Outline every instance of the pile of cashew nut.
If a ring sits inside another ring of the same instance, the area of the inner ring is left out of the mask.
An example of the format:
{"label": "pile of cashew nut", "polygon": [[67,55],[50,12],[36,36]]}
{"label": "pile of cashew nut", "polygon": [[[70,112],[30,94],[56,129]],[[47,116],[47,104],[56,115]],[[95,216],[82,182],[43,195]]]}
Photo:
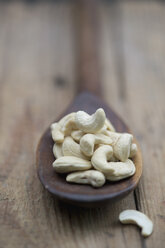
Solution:
{"label": "pile of cashew nut", "polygon": [[52,137],[55,143],[53,147],[53,152],[56,159],[53,163],[54,170],[59,173],[69,173],[66,178],[66,181],[81,184],[89,184],[95,187],[102,187],[106,181],[117,181],[132,176],[135,172],[136,169],[132,159],[135,155],[137,151],[137,146],[133,142],[133,136],[128,133],[119,133],[115,131],[115,129],[111,123],[107,118],[103,109],[99,107],[94,114],[90,115],[83,111],[74,112],[65,116],[58,122],[51,124],[51,131]]}

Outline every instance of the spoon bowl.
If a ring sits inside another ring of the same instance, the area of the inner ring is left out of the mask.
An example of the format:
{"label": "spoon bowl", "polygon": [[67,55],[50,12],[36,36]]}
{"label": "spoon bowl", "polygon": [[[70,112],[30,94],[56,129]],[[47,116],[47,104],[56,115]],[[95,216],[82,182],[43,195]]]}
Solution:
{"label": "spoon bowl", "polygon": [[[142,163],[141,154],[139,146],[134,138],[134,143],[136,143],[138,147],[138,151],[133,160],[136,167],[136,171],[134,175],[128,178],[115,182],[106,182],[106,184],[100,188],[94,188],[89,185],[71,184],[65,181],[66,175],[62,175],[57,173],[53,170],[52,163],[54,162],[55,158],[53,154],[53,146],[54,142],[51,136],[50,126],[43,135],[39,143],[37,150],[37,163],[38,175],[41,182],[46,189],[56,197],[63,201],[76,205],[86,207],[96,207],[104,204],[107,202],[111,201],[111,202],[122,198],[135,189],[138,183],[142,173]],[[130,132],[129,128],[126,125],[117,115],[114,111],[110,108],[101,100],[97,97],[87,92],[84,92],[77,96],[74,101],[63,115],[59,119],[65,115],[79,110],[83,110],[90,114],[94,113],[98,108],[104,108],[107,118],[111,121],[115,128],[117,132]]]}

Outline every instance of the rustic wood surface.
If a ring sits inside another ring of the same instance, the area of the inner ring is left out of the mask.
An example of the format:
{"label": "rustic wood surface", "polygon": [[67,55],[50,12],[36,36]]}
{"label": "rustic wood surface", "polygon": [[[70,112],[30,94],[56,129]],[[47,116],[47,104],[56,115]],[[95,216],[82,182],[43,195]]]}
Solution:
{"label": "rustic wood surface", "polygon": [[[35,152],[38,140],[48,125],[63,112],[73,98],[76,90],[76,63],[74,26],[73,15],[73,3],[64,1],[30,2],[1,1],[0,7],[0,137],[0,248],[20,247],[29,248],[37,247],[44,248],[61,248],[108,247],[163,248],[165,241],[165,187],[164,170],[165,154],[164,129],[165,107],[165,35],[164,31],[165,15],[165,5],[163,1],[139,1],[105,2],[101,4],[99,9],[102,31],[100,49],[102,72],[101,76],[104,99],[128,123],[141,145],[144,163],[143,176],[136,192],[119,202],[97,209],[84,209],[67,206],[54,199],[49,193],[44,190],[37,177],[35,163]],[[118,216],[121,211],[128,208],[138,209],[150,216],[154,223],[154,233],[147,239],[142,238],[137,227],[129,225],[122,226],[118,221]]]}

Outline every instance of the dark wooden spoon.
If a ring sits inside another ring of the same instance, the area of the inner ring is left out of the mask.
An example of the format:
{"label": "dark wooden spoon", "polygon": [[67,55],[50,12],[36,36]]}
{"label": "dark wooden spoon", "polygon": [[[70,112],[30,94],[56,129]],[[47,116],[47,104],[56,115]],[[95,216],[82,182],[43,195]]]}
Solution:
{"label": "dark wooden spoon", "polygon": [[[113,183],[107,182],[103,187],[96,189],[88,185],[70,184],[66,182],[64,175],[58,174],[53,170],[52,164],[55,159],[52,151],[54,143],[51,136],[50,127],[49,127],[41,138],[37,150],[37,162],[38,174],[41,182],[46,189],[55,196],[64,201],[75,205],[93,207],[98,206],[109,201],[113,201],[123,197],[136,188],[142,172],[142,163],[140,150],[138,146],[138,152],[133,160],[136,166],[136,172],[132,177]],[[80,93],[66,111],[66,112],[61,115],[57,121],[66,114],[80,110],[84,110],[90,114],[94,113],[98,108],[102,107],[105,111],[107,118],[109,118],[118,132],[130,132],[130,130],[114,111],[103,102],[98,95],[101,95],[101,84],[99,83],[98,76],[99,68],[97,56],[97,44],[96,34],[98,34],[98,24],[96,24],[97,18],[96,19],[97,11],[96,0],[81,0],[79,4],[78,10],[80,10],[78,14],[78,20],[80,44],[80,66],[79,64],[80,71],[79,89]],[[136,141],[135,139],[134,142],[138,145]]]}

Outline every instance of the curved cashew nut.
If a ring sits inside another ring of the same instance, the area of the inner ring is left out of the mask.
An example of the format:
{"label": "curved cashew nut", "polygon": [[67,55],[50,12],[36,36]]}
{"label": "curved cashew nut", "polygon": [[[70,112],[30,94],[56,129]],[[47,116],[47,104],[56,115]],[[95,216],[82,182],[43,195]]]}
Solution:
{"label": "curved cashew nut", "polygon": [[144,214],[136,210],[126,210],[122,212],[121,212],[119,216],[119,219],[121,223],[126,224],[136,224],[140,227],[142,228],[141,234],[146,237],[150,235],[152,235],[151,234],[153,230],[153,224],[151,220]]}
{"label": "curved cashew nut", "polygon": [[103,186],[105,182],[105,178],[104,174],[98,171],[94,170],[87,170],[89,171],[79,172],[74,172],[70,174],[66,177],[66,181],[69,182],[71,182],[83,184],[89,184],[93,186],[94,187],[99,187]]}
{"label": "curved cashew nut", "polygon": [[73,112],[65,116],[61,119],[60,119],[58,123],[59,123],[61,127],[62,127],[67,120],[73,117],[75,117],[75,112]]}
{"label": "curved cashew nut", "polygon": [[104,110],[102,108],[98,108],[95,113],[92,115],[91,116],[86,113],[87,112],[82,111],[78,111],[75,116],[76,124],[79,129],[87,133],[95,133],[101,129],[104,125],[106,117],[105,114]]}
{"label": "curved cashew nut", "polygon": [[125,133],[123,134],[121,134],[119,138],[115,144],[113,146],[114,153],[115,157],[119,159],[120,161],[124,162],[129,158],[130,154],[131,147],[132,143],[133,136],[131,134]]}
{"label": "curved cashew nut", "polygon": [[75,141],[79,142],[81,138],[84,134],[84,132],[80,130],[75,130],[71,132],[71,136]]}
{"label": "curved cashew nut", "polygon": [[90,169],[92,166],[90,162],[86,160],[72,156],[64,156],[57,159],[53,162],[53,167],[56,172],[60,173],[64,173],[76,171],[81,171]]}
{"label": "curved cashew nut", "polygon": [[72,115],[68,116],[68,118],[64,120],[62,125],[61,130],[64,134],[66,136],[70,135],[72,131],[72,130],[77,129],[77,127],[75,121],[75,114],[72,113]]}
{"label": "curved cashew nut", "polygon": [[[71,113],[65,116],[58,122],[53,123],[51,126],[51,131],[53,140],[56,142],[62,143],[67,132],[64,127],[64,130],[62,130],[62,127],[69,124],[67,122],[71,119],[75,117],[75,113],[73,113],[75,112]],[[69,126],[65,127],[68,128],[68,127]]]}
{"label": "curved cashew nut", "polygon": [[112,181],[118,181],[120,180],[131,176],[135,173],[136,169],[134,163],[133,164],[132,160],[129,159],[124,162],[110,162],[110,168],[111,166],[114,170],[114,172],[112,173],[108,173],[110,174],[106,173],[105,175],[107,180]]}
{"label": "curved cashew nut", "polygon": [[65,138],[63,143],[62,146],[62,151],[64,156],[73,156],[88,160],[90,159],[88,158],[81,152],[80,145],[75,142],[72,137],[69,136]]}
{"label": "curved cashew nut", "polygon": [[54,141],[55,142],[59,142],[59,143],[63,142],[64,138],[64,134],[61,130],[61,127],[59,123],[53,123],[51,126],[51,130],[52,138]]}
{"label": "curved cashew nut", "polygon": [[125,133],[120,133],[108,131],[106,129],[106,133],[105,131],[102,132],[109,136],[112,140],[112,144],[111,144],[114,150],[114,156],[119,160],[123,162],[127,160],[130,156],[131,148],[136,149],[132,144],[133,136],[131,134]]}
{"label": "curved cashew nut", "polygon": [[110,165],[111,162],[106,162],[112,157],[113,153],[113,150],[111,146],[107,145],[103,145],[99,147],[94,153],[91,159],[91,162],[94,168],[104,173],[109,173],[109,174],[114,172],[114,167],[113,169]]}
{"label": "curved cashew nut", "polygon": [[[115,162],[120,161],[118,159],[113,156],[115,155],[112,155],[110,159],[107,161],[111,162]],[[94,151],[95,151],[100,147],[106,145],[104,144],[96,144],[94,147]]]}
{"label": "curved cashew nut", "polygon": [[93,155],[94,149],[95,144],[110,144],[112,143],[112,139],[109,137],[103,134],[87,134],[83,136],[80,141],[80,147],[82,152],[87,156],[91,156]]}
{"label": "curved cashew nut", "polygon": [[55,158],[59,158],[63,156],[62,148],[62,144],[60,143],[55,143],[53,147],[53,153],[55,157]]}
{"label": "curved cashew nut", "polygon": [[130,156],[128,157],[132,158],[136,155],[137,151],[137,146],[134,142],[131,146],[130,152]]}

